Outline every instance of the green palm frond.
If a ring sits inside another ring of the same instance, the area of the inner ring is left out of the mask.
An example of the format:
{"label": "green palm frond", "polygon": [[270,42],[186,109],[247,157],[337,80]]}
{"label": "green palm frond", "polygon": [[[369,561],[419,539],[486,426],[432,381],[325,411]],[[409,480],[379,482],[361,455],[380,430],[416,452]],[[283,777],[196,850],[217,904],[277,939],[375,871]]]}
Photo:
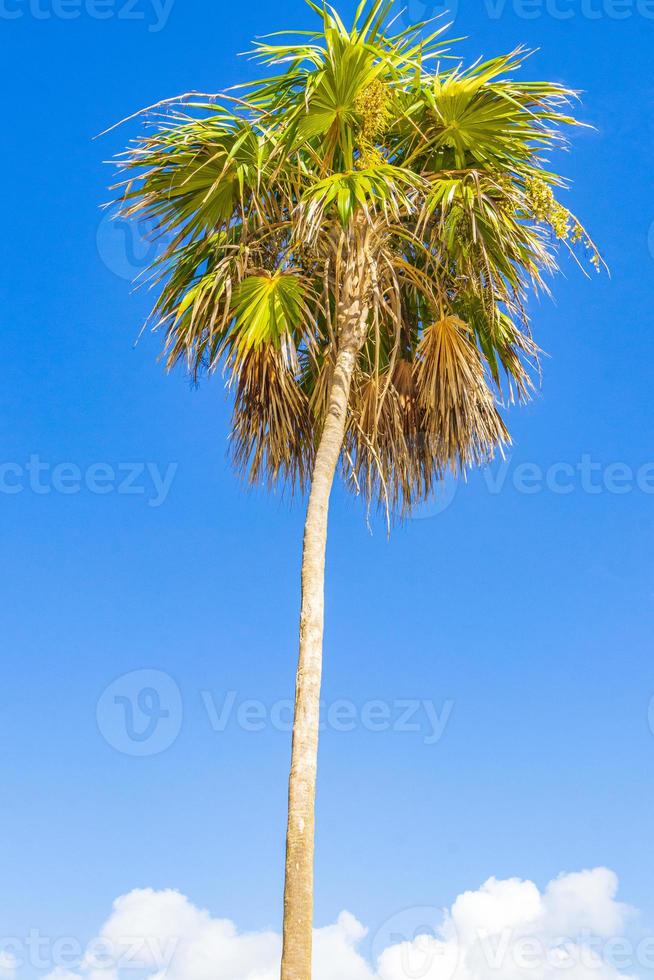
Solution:
{"label": "green palm frond", "polygon": [[233,331],[236,336],[236,346],[242,351],[255,349],[266,343],[281,349],[285,340],[292,342],[294,336],[311,317],[306,304],[305,288],[299,277],[292,273],[282,273],[278,271],[273,274],[250,275],[239,283],[232,297],[232,306],[234,321]]}

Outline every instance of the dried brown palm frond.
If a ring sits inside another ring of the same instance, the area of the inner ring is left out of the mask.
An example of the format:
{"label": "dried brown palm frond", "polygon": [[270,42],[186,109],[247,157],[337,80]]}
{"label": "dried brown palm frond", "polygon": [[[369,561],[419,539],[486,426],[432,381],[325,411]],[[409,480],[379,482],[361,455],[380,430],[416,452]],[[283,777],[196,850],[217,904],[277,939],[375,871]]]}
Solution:
{"label": "dried brown palm frond", "polygon": [[434,459],[422,424],[423,414],[418,405],[412,383],[407,387],[407,370],[411,374],[410,364],[400,359],[391,373],[358,375],[354,382],[350,423],[346,436],[346,476],[368,501],[394,514],[402,514],[430,494],[443,471],[442,461]]}
{"label": "dried brown palm frond", "polygon": [[455,314],[441,316],[425,329],[416,353],[414,372],[419,407],[424,413],[424,423],[429,438],[433,440],[435,454],[446,464],[463,468],[488,462],[498,447],[509,441],[508,431],[499,413],[494,396],[487,382],[485,371],[479,351],[472,341],[470,328]]}
{"label": "dried brown palm frond", "polygon": [[297,383],[285,357],[280,350],[264,344],[246,352],[233,376],[234,392],[233,426],[230,439],[232,456],[237,469],[245,474],[250,482],[259,483],[262,479],[270,485],[280,481],[304,488],[309,482],[314,453],[314,434],[308,399]]}

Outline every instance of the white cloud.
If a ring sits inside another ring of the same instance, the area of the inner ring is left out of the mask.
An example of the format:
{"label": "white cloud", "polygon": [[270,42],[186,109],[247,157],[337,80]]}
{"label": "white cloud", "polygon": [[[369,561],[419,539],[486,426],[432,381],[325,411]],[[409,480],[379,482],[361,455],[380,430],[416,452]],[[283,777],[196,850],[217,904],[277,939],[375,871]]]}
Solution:
{"label": "white cloud", "polygon": [[615,873],[605,868],[598,868],[560,876],[549,884],[543,897],[550,931],[564,933],[590,931],[604,937],[619,934],[624,928],[624,923],[631,913],[629,907],[614,900],[618,890],[618,879]]}
{"label": "white cloud", "polygon": [[79,980],[79,975],[61,967],[57,967],[45,977],[44,980]]}
{"label": "white cloud", "polygon": [[14,980],[16,973],[16,962],[14,956],[10,953],[6,951],[0,951],[0,980]]}
{"label": "white cloud", "polygon": [[[314,931],[314,980],[587,980],[626,980],[637,973],[637,963],[623,961],[619,971],[606,954],[612,937],[624,937],[632,909],[616,900],[618,880],[610,870],[600,868],[557,877],[541,892],[533,882],[517,879],[499,880],[491,878],[477,890],[459,894],[449,910],[408,909],[394,916],[371,936],[354,916],[344,911],[334,924]],[[197,907],[178,891],[141,889],[120,897],[77,974],[55,971],[45,980],[126,980],[137,977],[149,980],[278,980],[281,940],[274,931],[243,933],[228,919],[217,918]]]}

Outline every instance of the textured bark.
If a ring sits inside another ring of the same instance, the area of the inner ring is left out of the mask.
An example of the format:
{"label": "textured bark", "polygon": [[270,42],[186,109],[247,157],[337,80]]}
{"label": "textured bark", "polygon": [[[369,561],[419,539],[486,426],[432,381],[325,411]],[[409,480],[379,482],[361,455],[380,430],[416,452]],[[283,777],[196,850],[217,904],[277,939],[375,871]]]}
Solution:
{"label": "textured bark", "polygon": [[368,312],[365,297],[364,259],[361,251],[339,310],[339,344],[326,419],[316,456],[305,524],[302,567],[302,592],[300,626],[300,647],[296,683],[295,715],[289,788],[285,878],[283,944],[281,980],[311,980],[313,903],[315,803],[324,613],[324,581],[329,499],[344,439],[351,382],[358,353],[365,337]]}

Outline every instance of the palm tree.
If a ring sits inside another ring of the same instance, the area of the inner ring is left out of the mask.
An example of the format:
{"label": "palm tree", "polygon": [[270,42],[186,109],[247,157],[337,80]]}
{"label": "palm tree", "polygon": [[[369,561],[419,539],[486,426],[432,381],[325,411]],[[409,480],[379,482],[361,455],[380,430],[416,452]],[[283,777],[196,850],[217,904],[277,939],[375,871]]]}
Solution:
{"label": "palm tree", "polygon": [[152,323],[164,331],[167,368],[182,362],[194,377],[222,366],[233,394],[232,457],[252,482],[309,490],[303,549],[300,633],[286,847],[282,980],[311,980],[314,819],[323,634],[325,553],[330,492],[339,465],[347,487],[390,516],[404,515],[435,491],[445,472],[486,463],[510,439],[499,407],[529,396],[538,349],[530,337],[525,300],[527,288],[546,289],[544,277],[555,269],[558,243],[600,267],[598,252],[575,217],[553,195],[565,182],[547,167],[546,154],[563,143],[562,129],[575,123],[567,110],[574,93],[555,83],[517,81],[514,76],[525,57],[523,49],[465,69],[446,52],[442,26],[417,25],[395,32],[389,19],[391,0],[363,0],[349,30],[332,8],[309,3],[321,21],[315,29],[257,43],[253,54],[277,74],[216,96],[192,94],[152,107],[150,126],[122,158],[121,214],[152,219],[169,244],[153,269],[158,292]]}

